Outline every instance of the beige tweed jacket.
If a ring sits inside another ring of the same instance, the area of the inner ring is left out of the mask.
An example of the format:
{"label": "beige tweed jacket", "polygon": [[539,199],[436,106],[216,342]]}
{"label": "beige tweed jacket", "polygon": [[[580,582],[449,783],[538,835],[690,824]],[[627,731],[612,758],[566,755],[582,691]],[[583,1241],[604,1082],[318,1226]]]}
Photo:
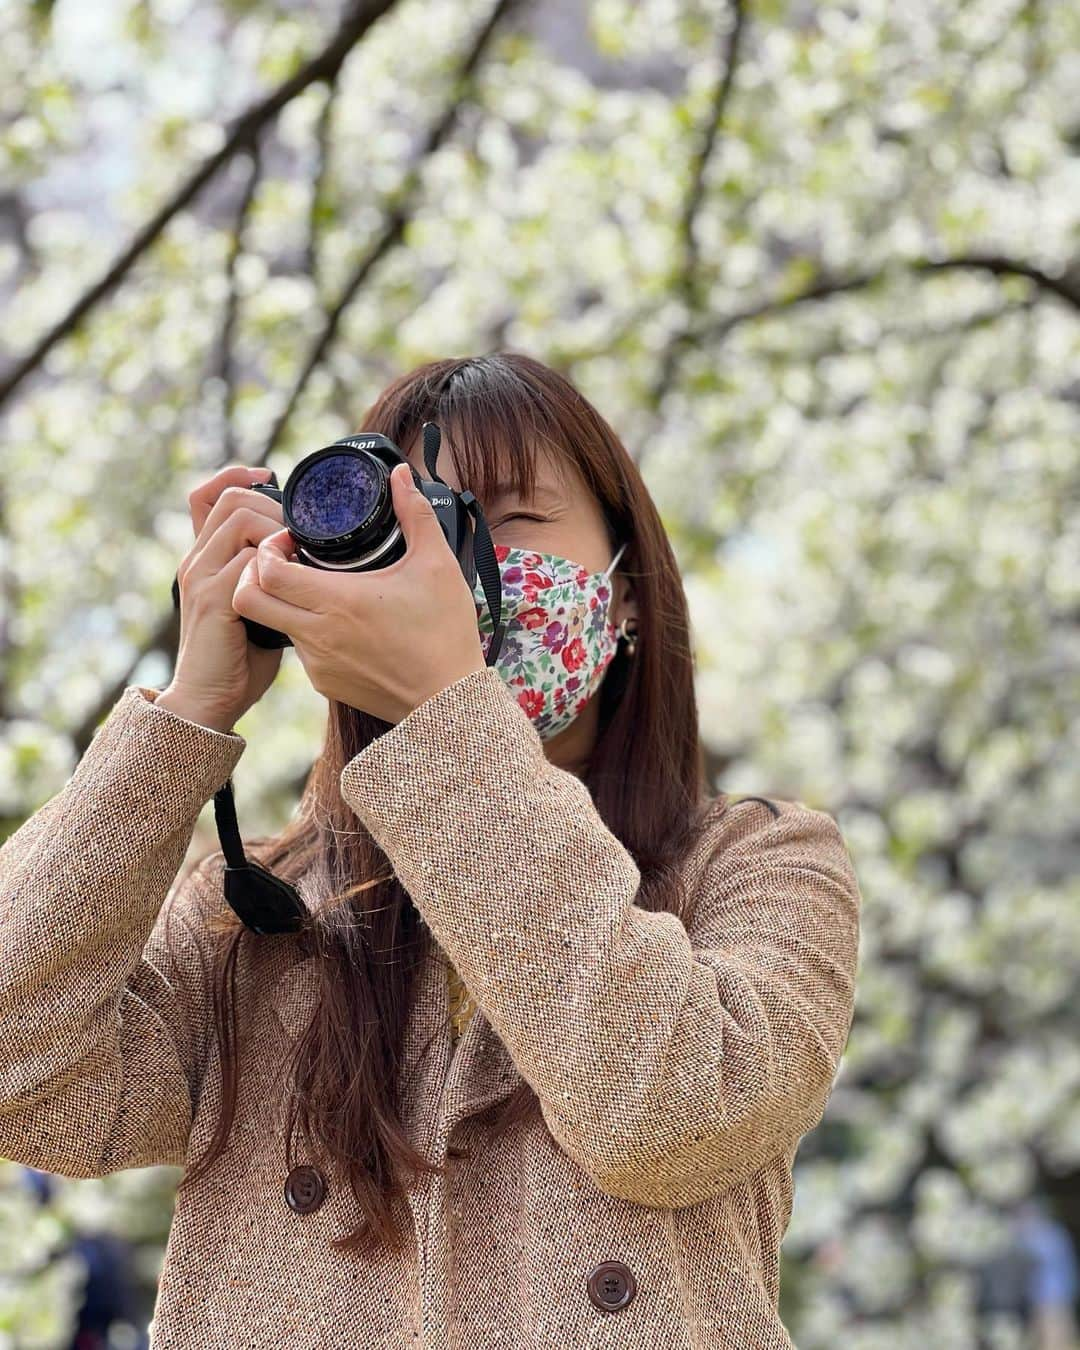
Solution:
{"label": "beige tweed jacket", "polygon": [[[405,1039],[405,1072],[414,1074],[404,1119],[411,1138],[435,1161],[462,1146],[475,1155],[417,1182],[409,1197],[412,1237],[406,1254],[355,1259],[328,1246],[355,1222],[345,1182],[330,1172],[322,1200],[303,1214],[287,1202],[280,1063],[314,1007],[313,957],[303,957],[292,935],[252,942],[236,973],[247,1026],[238,1110],[228,1151],[175,1208],[152,1323],[152,1350],[205,1350],[209,1347],[469,1350],[580,1347],[643,1350],[777,1350],[793,1344],[778,1313],[779,1249],[793,1205],[792,1162],[801,1137],[821,1119],[852,1024],[861,899],[849,854],[833,817],[796,801],[718,801],[686,865],[691,921],[637,907],[638,866],[600,817],[582,780],[548,763],[538,734],[494,668],[483,668],[440,690],[344,766],[340,789],[382,848],[426,921],[420,996]],[[0,847],[0,1156],[72,1178],[199,1157],[217,1120],[221,1089],[204,968],[207,914],[222,907],[220,852],[177,880],[200,811],[233,770],[247,743],[154,706],[157,690],[133,684],[125,689],[65,786]],[[544,1117],[488,1145],[480,1113],[524,1079],[537,1091]],[[448,976],[454,966],[476,1006],[452,1044]],[[177,958],[170,960],[162,937],[168,922]]]}

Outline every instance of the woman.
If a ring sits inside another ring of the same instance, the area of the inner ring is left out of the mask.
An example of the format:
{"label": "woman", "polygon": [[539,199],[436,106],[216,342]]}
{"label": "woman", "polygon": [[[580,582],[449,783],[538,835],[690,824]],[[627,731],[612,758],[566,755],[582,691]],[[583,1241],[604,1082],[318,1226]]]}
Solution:
{"label": "woman", "polygon": [[[165,690],[128,686],[67,784],[0,849],[2,1085],[0,1155],[74,1177],[166,1162],[184,1167],[155,1310],[154,1350],[214,1346],[790,1348],[778,1310],[779,1245],[791,1213],[794,1151],[823,1113],[852,1021],[860,899],[848,852],[833,818],[800,802],[705,794],[685,593],[659,516],[632,461],[607,423],[561,375],[520,354],[433,362],[392,383],[362,424],[389,436],[422,473],[420,427],[431,419],[443,430],[440,476],[480,498],[497,549],[510,621],[498,663],[486,666],[485,609],[467,585],[427,499],[397,472],[391,482],[408,552],[377,573],[330,574],[297,562],[276,501],[244,489],[265,474],[230,465],[190,496],[196,542],[179,569],[183,622],[175,675]],[[244,930],[223,900],[220,852],[175,883],[201,808],[230,775],[247,743],[231,727],[271,684],[282,656],[248,644],[242,617],[285,631],[329,711],[326,737],[295,818],[279,836],[250,842],[249,853],[300,890],[312,914],[302,932],[268,937]],[[451,998],[463,990],[473,1010],[451,1023]]]}

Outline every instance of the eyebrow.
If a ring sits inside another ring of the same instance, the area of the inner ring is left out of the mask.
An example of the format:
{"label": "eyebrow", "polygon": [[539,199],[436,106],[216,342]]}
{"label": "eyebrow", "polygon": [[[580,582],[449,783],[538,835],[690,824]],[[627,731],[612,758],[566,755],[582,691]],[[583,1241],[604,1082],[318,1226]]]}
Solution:
{"label": "eyebrow", "polygon": [[[542,485],[538,485],[530,499],[537,502],[544,501],[555,503],[561,500],[561,494],[555,489]],[[498,501],[513,490],[511,484],[505,483],[497,483],[494,487],[491,499],[492,503]]]}

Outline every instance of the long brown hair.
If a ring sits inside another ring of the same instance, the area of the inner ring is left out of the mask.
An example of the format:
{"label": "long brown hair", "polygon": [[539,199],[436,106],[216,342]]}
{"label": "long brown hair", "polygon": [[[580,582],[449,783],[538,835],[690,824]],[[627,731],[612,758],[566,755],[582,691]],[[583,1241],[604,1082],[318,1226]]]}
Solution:
{"label": "long brown hair", "polygon": [[[632,657],[621,643],[598,693],[598,736],[583,778],[600,816],[633,857],[643,877],[636,904],[682,915],[686,898],[676,869],[713,803],[706,798],[685,593],[671,545],[637,467],[608,423],[565,377],[535,359],[510,351],[470,358],[432,361],[395,380],[371,407],[358,431],[379,431],[405,450],[428,419],[438,423],[460,480],[485,504],[508,469],[514,490],[526,496],[534,488],[538,448],[575,465],[602,509],[612,551],[627,541],[619,568],[635,582],[639,641]],[[414,1148],[402,1127],[394,1066],[398,1066],[417,968],[419,914],[379,848],[340,795],[339,777],[347,762],[389,728],[387,722],[331,700],[324,746],[311,770],[294,819],[278,834],[244,842],[254,858],[293,883],[316,863],[330,883],[331,897],[320,902],[302,936],[317,958],[320,993],[312,1019],[293,1049],[288,1141],[299,1123],[313,1147],[336,1162],[348,1178],[362,1217],[356,1229],[333,1242],[335,1249],[368,1253],[375,1241],[397,1250],[405,1238],[393,1215],[417,1171],[443,1171]],[[239,1068],[235,978],[240,943],[263,942],[227,910],[215,921],[214,1022],[222,1064],[222,1110],[207,1151],[180,1183],[185,1186],[205,1172],[225,1147],[236,1107]],[[534,1091],[524,1081],[487,1123],[499,1133],[539,1108]]]}

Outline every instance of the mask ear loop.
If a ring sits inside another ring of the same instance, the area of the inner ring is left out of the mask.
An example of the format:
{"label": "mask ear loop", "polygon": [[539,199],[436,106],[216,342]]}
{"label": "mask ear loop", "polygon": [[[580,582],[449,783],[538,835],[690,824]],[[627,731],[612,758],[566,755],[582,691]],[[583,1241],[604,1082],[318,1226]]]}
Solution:
{"label": "mask ear loop", "polygon": [[603,574],[605,578],[609,578],[611,573],[614,569],[620,558],[627,546],[628,541],[624,541],[617,551],[614,557],[605,570]]}

